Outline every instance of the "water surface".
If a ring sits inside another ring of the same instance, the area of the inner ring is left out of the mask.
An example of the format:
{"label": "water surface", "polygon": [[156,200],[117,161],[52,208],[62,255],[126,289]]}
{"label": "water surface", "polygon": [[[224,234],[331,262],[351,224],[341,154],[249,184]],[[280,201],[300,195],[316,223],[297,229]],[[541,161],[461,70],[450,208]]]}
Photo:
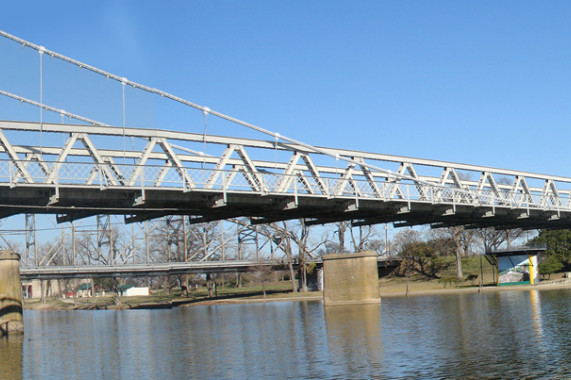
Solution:
{"label": "water surface", "polygon": [[359,378],[571,378],[571,290],[535,290],[486,293],[384,298],[381,305],[323,307],[322,302],[292,302],[199,306],[166,310],[72,311],[24,311],[25,330],[25,336],[0,339],[0,378],[47,379],[148,379],[223,378],[227,379],[288,378],[342,379]]}

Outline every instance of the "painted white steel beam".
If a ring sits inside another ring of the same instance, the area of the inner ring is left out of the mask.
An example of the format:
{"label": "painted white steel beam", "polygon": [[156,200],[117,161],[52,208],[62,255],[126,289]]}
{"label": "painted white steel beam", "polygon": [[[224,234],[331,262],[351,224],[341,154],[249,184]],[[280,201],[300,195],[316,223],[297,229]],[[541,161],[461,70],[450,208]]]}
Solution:
{"label": "painted white steel beam", "polygon": [[[222,218],[226,215],[235,216],[244,210],[244,216],[273,220],[307,217],[324,221],[348,218],[358,212],[361,220],[375,220],[374,212],[386,211],[385,203],[397,204],[399,209],[408,209],[408,214],[394,212],[389,218],[395,221],[415,222],[414,215],[421,205],[436,207],[466,216],[466,211],[457,211],[457,205],[487,212],[473,213],[465,223],[477,223],[480,216],[491,212],[492,219],[500,208],[533,219],[538,212],[548,212],[560,222],[571,213],[571,178],[437,161],[319,147],[326,155],[298,145],[259,140],[135,128],[0,121],[0,173],[0,208],[5,190],[1,190],[4,184],[14,195],[23,187],[36,187],[52,197],[45,207],[59,205],[59,211],[68,216],[67,204],[80,201],[69,196],[72,189],[123,190],[136,194],[130,203],[135,211],[143,205],[149,213],[149,191],[156,193],[177,191],[218,197],[224,207],[231,206],[227,214],[211,207],[192,204],[192,209],[201,209],[196,215],[204,219]],[[279,211],[271,207],[264,216],[264,210],[252,208],[249,201],[241,205],[235,200],[261,196],[281,203],[288,198],[297,206]],[[353,204],[351,212],[339,213],[327,209],[327,201],[335,199]],[[30,144],[35,133],[39,141],[50,141],[49,147]],[[125,149],[124,139],[134,140],[139,148]],[[30,203],[21,205],[23,210],[42,206]],[[431,216],[435,218],[452,214],[432,211]],[[200,153],[205,146],[209,152],[221,152],[219,156]],[[5,205],[13,209],[17,202],[6,201]],[[106,213],[105,208],[99,205],[88,209],[91,213],[99,207]],[[229,194],[234,194],[232,204],[226,202]],[[278,161],[274,153],[279,150],[282,160]],[[331,159],[344,155],[348,160]],[[307,206],[320,200],[320,206]],[[174,207],[161,205],[161,210]],[[370,202],[379,202],[374,208]]]}

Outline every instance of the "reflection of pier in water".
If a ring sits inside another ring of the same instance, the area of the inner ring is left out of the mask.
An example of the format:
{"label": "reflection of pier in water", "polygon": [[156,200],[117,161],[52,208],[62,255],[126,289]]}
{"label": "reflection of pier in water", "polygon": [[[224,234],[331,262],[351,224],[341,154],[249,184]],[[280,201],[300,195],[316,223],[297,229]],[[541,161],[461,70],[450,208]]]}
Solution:
{"label": "reflection of pier in water", "polygon": [[23,343],[24,336],[20,334],[21,335],[11,335],[0,338],[0,379],[16,379],[14,380],[22,379],[22,365]]}
{"label": "reflection of pier in water", "polygon": [[325,306],[325,317],[330,358],[333,363],[344,363],[347,367],[346,373],[359,373],[354,369],[367,367],[371,363],[380,363],[382,359],[383,346],[381,330],[381,306],[377,304],[359,304],[343,306]]}
{"label": "reflection of pier in water", "polygon": [[533,327],[537,341],[540,342],[543,340],[543,328],[542,324],[541,301],[541,293],[537,290],[532,290],[528,293],[530,293],[530,300],[531,308],[533,323]]}

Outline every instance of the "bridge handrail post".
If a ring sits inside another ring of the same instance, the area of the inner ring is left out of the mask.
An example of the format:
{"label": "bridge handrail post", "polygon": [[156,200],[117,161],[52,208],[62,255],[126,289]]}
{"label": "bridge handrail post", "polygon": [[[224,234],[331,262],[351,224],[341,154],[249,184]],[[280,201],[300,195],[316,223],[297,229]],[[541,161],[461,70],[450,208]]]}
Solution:
{"label": "bridge handrail post", "polygon": [[213,170],[217,170],[221,171],[222,179],[222,185],[223,199],[225,203],[227,200],[227,178],[226,174],[223,169],[216,169],[216,168]]}
{"label": "bridge handrail post", "polygon": [[141,188],[141,192],[144,200],[145,198],[145,167],[143,164],[140,172]]}
{"label": "bridge handrail post", "polygon": [[295,204],[298,205],[298,197],[297,184],[297,180],[295,177],[293,181],[294,189],[294,196]]}
{"label": "bridge handrail post", "polygon": [[408,208],[410,211],[411,207],[411,197],[410,190],[411,184],[409,184],[406,186],[407,190],[407,198]]}
{"label": "bridge handrail post", "polygon": [[104,189],[102,177],[102,172],[101,163],[97,163],[96,165],[98,172],[100,188],[100,190],[102,190]]}
{"label": "bridge handrail post", "polygon": [[56,166],[52,169],[55,171],[54,174],[54,184],[57,194],[59,187],[59,173],[61,165],[53,165]]}
{"label": "bridge handrail post", "polygon": [[[530,208],[529,201],[526,206],[527,215],[530,215]],[[558,216],[560,214],[559,210],[558,212]]]}
{"label": "bridge handrail post", "polygon": [[10,187],[14,187],[13,178],[13,163],[10,159],[9,164],[9,175]]}

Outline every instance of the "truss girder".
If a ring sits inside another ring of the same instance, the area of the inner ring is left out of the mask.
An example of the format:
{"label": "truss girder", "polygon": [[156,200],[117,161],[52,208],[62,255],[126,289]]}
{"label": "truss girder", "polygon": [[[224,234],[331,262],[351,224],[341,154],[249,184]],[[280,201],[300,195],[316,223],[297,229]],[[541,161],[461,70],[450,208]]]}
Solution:
{"label": "truss girder", "polygon": [[22,176],[26,183],[32,183],[34,182],[31,176],[28,172],[24,164],[21,160],[13,147],[7,139],[3,132],[0,129],[0,145],[7,154],[10,160],[14,164],[10,166],[10,169],[15,168],[16,170],[15,176],[10,171],[10,182],[14,184],[18,181],[18,176]]}
{"label": "truss girder", "polygon": [[[131,202],[133,209],[146,203],[149,191],[159,192],[203,193],[221,198],[225,205],[228,194],[241,194],[246,197],[269,197],[275,200],[290,198],[297,206],[299,199],[316,200],[351,200],[357,210],[365,202],[382,202],[399,205],[396,209],[414,210],[414,205],[440,206],[450,214],[456,213],[459,206],[485,210],[493,218],[498,210],[509,210],[518,215],[531,215],[533,211],[547,212],[557,218],[571,215],[571,178],[518,171],[329,148],[319,148],[321,153],[290,143],[278,144],[268,141],[146,129],[59,124],[0,121],[0,189],[4,184],[11,193],[25,187],[36,187],[52,197],[41,212],[48,213],[54,201],[64,205],[53,210],[66,213],[66,207],[74,206],[61,193],[66,189],[124,190],[143,195],[143,202]],[[41,204],[12,201],[13,195],[4,195],[8,190],[0,190],[0,205],[7,207],[41,207]],[[234,208],[230,215],[235,215],[237,209],[252,210],[251,216],[263,217],[264,210],[247,204]],[[207,219],[224,213],[205,206],[200,215]],[[402,220],[402,215],[395,213],[386,217],[393,220]],[[131,149],[126,149],[125,139],[137,142]],[[30,145],[30,141],[50,142],[39,146]],[[222,152],[218,155],[207,154],[201,150]],[[271,214],[269,220],[279,219],[279,215]],[[274,151],[279,151],[281,159],[274,158]],[[301,207],[296,213],[301,216],[305,211]],[[478,223],[475,217],[467,222]],[[35,132],[37,140],[30,138]],[[42,133],[50,137],[39,138]],[[366,217],[375,220],[374,215]],[[7,196],[10,200],[2,202]]]}

